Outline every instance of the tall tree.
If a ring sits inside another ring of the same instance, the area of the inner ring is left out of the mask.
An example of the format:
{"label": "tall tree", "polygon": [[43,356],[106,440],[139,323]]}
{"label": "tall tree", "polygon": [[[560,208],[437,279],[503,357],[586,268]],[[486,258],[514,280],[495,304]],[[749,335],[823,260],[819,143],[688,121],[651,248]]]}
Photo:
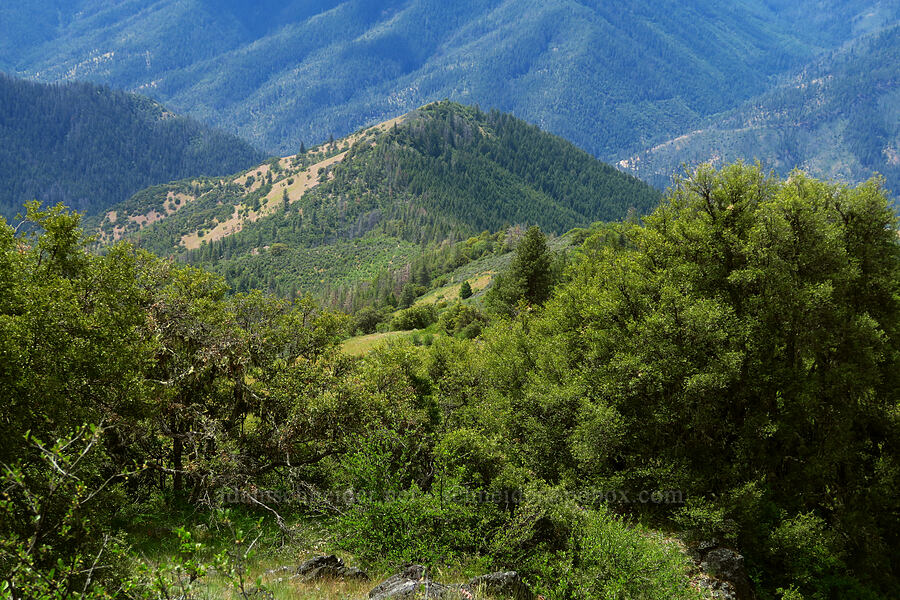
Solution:
{"label": "tall tree", "polygon": [[550,296],[553,285],[552,257],[545,236],[537,226],[533,226],[526,232],[516,249],[514,258],[508,270],[500,276],[488,295],[488,304],[501,313],[511,313],[519,301],[534,306],[543,304]]}

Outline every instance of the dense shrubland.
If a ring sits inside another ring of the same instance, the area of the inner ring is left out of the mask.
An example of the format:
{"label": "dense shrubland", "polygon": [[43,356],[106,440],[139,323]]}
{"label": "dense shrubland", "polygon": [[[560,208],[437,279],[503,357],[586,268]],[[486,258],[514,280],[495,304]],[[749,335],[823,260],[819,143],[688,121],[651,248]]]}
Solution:
{"label": "dense shrubland", "polygon": [[[677,183],[660,208],[641,223],[620,223],[574,232],[581,246],[558,270],[539,229],[527,230],[500,282],[486,294],[483,309],[471,298],[434,315],[437,334],[428,348],[402,342],[385,345],[356,360],[343,356],[336,345],[361,320],[257,294],[230,294],[220,278],[117,245],[100,257],[85,252],[76,217],[60,209],[30,210],[43,235],[0,230],[1,421],[8,433],[0,458],[4,466],[0,567],[13,597],[43,597],[30,591],[55,586],[57,598],[85,589],[138,596],[146,583],[128,550],[130,520],[154,519],[185,506],[207,514],[237,498],[288,537],[298,519],[316,518],[333,546],[369,565],[394,566],[408,561],[516,569],[547,598],[693,598],[686,559],[671,539],[711,540],[743,551],[760,598],[892,597],[898,594],[898,424],[897,378],[900,257],[895,217],[877,180],[848,189],[793,174],[786,182],[739,164],[717,172],[705,167]],[[198,571],[189,543],[178,569]]]}

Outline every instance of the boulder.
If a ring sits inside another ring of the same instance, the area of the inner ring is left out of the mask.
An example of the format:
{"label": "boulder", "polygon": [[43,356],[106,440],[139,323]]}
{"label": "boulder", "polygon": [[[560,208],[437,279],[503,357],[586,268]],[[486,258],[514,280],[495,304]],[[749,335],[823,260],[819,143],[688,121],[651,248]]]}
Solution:
{"label": "boulder", "polygon": [[466,584],[449,585],[431,581],[425,568],[420,565],[410,565],[400,573],[389,578],[371,590],[368,596],[369,600],[410,600],[424,598],[439,600],[471,600],[478,591],[486,592],[493,597],[515,600],[534,600],[535,597],[516,572],[498,572],[474,578]]}
{"label": "boulder", "polygon": [[367,580],[368,576],[365,572],[355,567],[349,568],[344,564],[343,560],[334,555],[316,557],[303,562],[296,570],[297,576],[304,581],[315,581],[327,579]]}
{"label": "boulder", "polygon": [[368,581],[369,579],[368,574],[364,571],[356,567],[350,567],[345,569],[341,576],[344,580],[349,580]]}
{"label": "boulder", "polygon": [[[714,591],[718,593],[716,597],[729,600],[753,600],[755,596],[752,584],[745,568],[743,556],[737,552],[727,548],[717,547],[712,549],[706,548],[697,548],[700,554],[699,567],[702,572],[730,585],[717,587]],[[709,584],[710,589],[714,588],[713,584]]]}
{"label": "boulder", "polygon": [[739,600],[733,584],[729,582],[716,579],[712,577],[704,576],[695,582],[698,590],[705,592],[704,597],[714,600]]}
{"label": "boulder", "polygon": [[378,585],[369,592],[368,596],[370,600],[381,600],[395,598],[403,599],[415,597],[421,586],[427,585],[427,572],[425,567],[421,565],[408,565],[404,570],[397,574],[392,576]]}

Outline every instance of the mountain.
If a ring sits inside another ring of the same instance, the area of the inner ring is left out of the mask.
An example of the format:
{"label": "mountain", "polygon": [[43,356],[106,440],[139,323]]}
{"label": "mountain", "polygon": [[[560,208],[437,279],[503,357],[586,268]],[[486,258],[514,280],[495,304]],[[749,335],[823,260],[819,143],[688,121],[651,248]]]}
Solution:
{"label": "mountain", "polygon": [[272,160],[237,175],[221,178],[196,178],[146,189],[93,222],[105,243],[126,237],[161,255],[170,255],[223,272],[237,289],[312,290],[372,276],[380,269],[407,264],[422,248],[516,225],[536,224],[552,234],[600,220],[622,219],[631,211],[645,213],[657,204],[661,195],[650,186],[603,163],[564,140],[498,111],[487,112],[449,102],[440,102],[297,155]]}
{"label": "mountain", "polygon": [[728,162],[741,158],[761,160],[766,167],[785,173],[798,166],[814,175],[858,183],[878,172],[885,176],[889,189],[900,194],[900,26],[894,26],[817,60],[796,73],[774,89],[747,102],[737,109],[715,116],[700,127],[657,145],[647,151],[622,159],[617,165],[662,187],[683,163]]}
{"label": "mountain", "polygon": [[768,89],[774,75],[802,65],[817,55],[898,18],[898,0],[783,0],[719,2],[715,0],[604,2],[597,0],[263,0],[251,3],[234,0],[23,0],[0,9],[0,68],[43,81],[84,79],[150,95],[176,110],[231,131],[276,154],[295,153],[301,141],[316,142],[403,114],[430,101],[447,98],[509,112],[566,138],[605,160],[639,150],[711,115],[734,107]]}
{"label": "mountain", "polygon": [[63,202],[72,208],[91,214],[101,211],[150,185],[202,174],[214,175],[237,171],[263,159],[264,155],[244,141],[186,118],[177,116],[155,102],[143,97],[90,84],[42,84],[14,79],[0,74],[0,196],[0,215],[10,218],[20,211],[23,203],[36,198],[49,203]]}

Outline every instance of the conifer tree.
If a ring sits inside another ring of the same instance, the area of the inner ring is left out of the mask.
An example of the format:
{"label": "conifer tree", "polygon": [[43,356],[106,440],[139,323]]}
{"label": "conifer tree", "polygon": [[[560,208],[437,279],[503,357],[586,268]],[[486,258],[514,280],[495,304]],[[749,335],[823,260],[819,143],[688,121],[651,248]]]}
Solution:
{"label": "conifer tree", "polygon": [[403,309],[408,308],[414,303],[416,296],[415,286],[412,282],[408,282],[402,289],[401,296],[399,304],[399,308]]}
{"label": "conifer tree", "polygon": [[551,254],[547,246],[546,238],[538,226],[533,226],[525,234],[516,249],[514,259],[508,270],[500,276],[488,295],[488,303],[495,311],[512,315],[515,305],[522,301],[529,305],[540,305],[548,299],[553,285],[553,276]]}

